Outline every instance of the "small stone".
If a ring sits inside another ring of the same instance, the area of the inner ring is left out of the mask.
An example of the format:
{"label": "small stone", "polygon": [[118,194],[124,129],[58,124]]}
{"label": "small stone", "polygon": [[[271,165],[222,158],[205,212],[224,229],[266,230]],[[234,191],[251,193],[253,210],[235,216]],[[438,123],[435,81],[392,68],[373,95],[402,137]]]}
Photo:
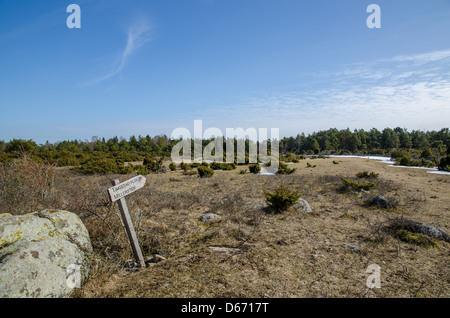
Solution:
{"label": "small stone", "polygon": [[148,266],[149,263],[157,263],[163,261],[167,260],[166,259],[166,258],[160,255],[156,254],[155,253],[152,257],[145,261],[145,262]]}
{"label": "small stone", "polygon": [[212,250],[218,252],[230,254],[237,253],[241,252],[241,250],[236,248],[216,247],[208,247]]}
{"label": "small stone", "polygon": [[166,258],[160,255],[156,254],[154,254],[153,257],[153,262],[157,263],[158,262],[165,261],[166,259]]}
{"label": "small stone", "polygon": [[126,260],[125,262],[124,260],[123,267],[126,268],[135,268],[137,267],[137,263],[133,260]]}
{"label": "small stone", "polygon": [[349,249],[350,249],[355,252],[358,252],[359,251],[359,247],[355,245],[347,244],[346,245],[345,243],[344,248]]}
{"label": "small stone", "polygon": [[307,201],[303,199],[300,198],[293,206],[295,209],[310,213],[312,212],[312,210]]}
{"label": "small stone", "polygon": [[198,219],[201,221],[205,223],[216,222],[220,221],[221,219],[222,218],[218,215],[214,213],[207,213],[203,215]]}

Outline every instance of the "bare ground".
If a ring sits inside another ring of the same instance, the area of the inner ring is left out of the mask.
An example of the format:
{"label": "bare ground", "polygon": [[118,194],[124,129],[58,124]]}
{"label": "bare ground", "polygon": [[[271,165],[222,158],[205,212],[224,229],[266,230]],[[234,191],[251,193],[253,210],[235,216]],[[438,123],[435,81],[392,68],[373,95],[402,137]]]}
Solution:
{"label": "bare ground", "polygon": [[[64,180],[75,183],[99,203],[95,209],[83,207],[83,200],[73,198],[79,206],[78,210],[90,232],[96,253],[94,259],[90,278],[73,297],[220,298],[307,297],[450,297],[449,244],[440,240],[438,248],[427,248],[400,241],[384,229],[390,219],[400,217],[436,225],[450,232],[450,176],[427,174],[424,170],[392,167],[376,161],[352,158],[332,158],[340,164],[334,164],[332,159],[303,160],[288,167],[298,168],[294,174],[283,176],[262,176],[238,173],[246,166],[239,166],[237,170],[218,172],[210,179],[201,179],[195,176],[185,176],[179,171],[148,175],[146,187],[126,198],[128,203],[145,257],[159,254],[166,259],[138,271],[126,270],[121,264],[125,260],[133,257],[117,215],[117,205],[105,203],[102,194],[110,184],[110,178],[119,177],[123,181],[132,176],[82,177],[65,172]],[[292,209],[280,214],[267,213],[267,209],[261,207],[264,203],[263,190],[273,190],[282,183],[298,191],[311,206],[313,213],[298,212]],[[372,171],[379,174],[375,189],[361,195],[338,192],[342,177],[353,177],[360,171]],[[379,194],[398,200],[398,207],[390,210],[365,206],[365,200]],[[369,274],[365,271],[372,263],[381,267],[381,288],[368,289],[366,285]],[[221,221],[209,224],[201,223],[198,218],[206,212],[214,212],[222,217]],[[215,252],[209,247],[226,247],[238,249],[235,253]],[[306,162],[312,163],[316,168],[306,168]],[[358,246],[354,251],[348,245]],[[79,190],[65,189],[74,193]]]}

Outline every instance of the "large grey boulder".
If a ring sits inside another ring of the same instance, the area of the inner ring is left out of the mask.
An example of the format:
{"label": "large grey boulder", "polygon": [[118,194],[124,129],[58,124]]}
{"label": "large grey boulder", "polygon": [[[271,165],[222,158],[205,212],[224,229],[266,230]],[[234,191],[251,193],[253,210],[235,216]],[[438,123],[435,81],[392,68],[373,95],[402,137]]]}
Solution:
{"label": "large grey boulder", "polygon": [[92,254],[92,247],[88,231],[78,216],[67,211],[53,210],[42,211],[20,216],[13,216],[9,214],[0,214],[0,298],[47,298],[68,297],[87,278],[89,267],[89,261]]}

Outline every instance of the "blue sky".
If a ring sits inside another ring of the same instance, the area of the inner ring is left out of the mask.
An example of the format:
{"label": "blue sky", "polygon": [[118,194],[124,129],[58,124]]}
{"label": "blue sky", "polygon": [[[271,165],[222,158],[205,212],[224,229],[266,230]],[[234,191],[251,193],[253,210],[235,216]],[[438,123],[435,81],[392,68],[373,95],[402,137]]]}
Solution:
{"label": "blue sky", "polygon": [[[397,0],[393,1],[333,0],[80,0],[60,1],[0,0],[0,141],[16,138],[32,139],[40,143],[99,137],[170,134],[175,128],[184,127],[193,131],[194,120],[203,120],[203,127],[234,128],[280,128],[280,136],[289,136],[332,128],[345,129],[403,127],[410,129],[435,130],[450,126],[450,0]],[[66,24],[68,4],[77,3],[81,9],[81,29],[69,29]],[[365,22],[370,15],[365,9],[373,2],[381,7],[381,29],[369,29]]]}

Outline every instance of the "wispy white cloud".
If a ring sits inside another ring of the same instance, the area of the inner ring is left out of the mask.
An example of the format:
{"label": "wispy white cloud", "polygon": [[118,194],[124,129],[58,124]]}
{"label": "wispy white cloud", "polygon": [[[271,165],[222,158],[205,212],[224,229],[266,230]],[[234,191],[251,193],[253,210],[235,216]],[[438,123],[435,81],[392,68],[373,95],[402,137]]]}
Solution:
{"label": "wispy white cloud", "polygon": [[209,117],[202,119],[218,127],[268,127],[279,128],[282,135],[291,135],[301,132],[310,132],[333,127],[342,128],[360,128],[369,129],[373,127],[381,128],[399,126],[414,129],[438,129],[448,126],[450,111],[450,50],[445,50],[414,55],[394,57],[390,59],[372,61],[367,63],[357,63],[352,67],[346,66],[342,69],[310,76],[317,82],[323,81],[317,88],[271,93],[246,98],[213,110],[208,110]]}
{"label": "wispy white cloud", "polygon": [[438,61],[450,58],[450,49],[448,50],[441,50],[430,52],[418,54],[408,55],[404,55],[396,56],[392,58],[378,60],[381,62],[412,62],[416,63],[421,64]]}
{"label": "wispy white cloud", "polygon": [[126,65],[128,60],[132,54],[151,40],[150,34],[151,28],[149,22],[145,19],[141,18],[133,22],[133,24],[128,28],[127,37],[126,47],[111,66],[109,71],[104,75],[88,82],[86,85],[91,86],[96,85],[102,82],[114,77],[123,71]]}

